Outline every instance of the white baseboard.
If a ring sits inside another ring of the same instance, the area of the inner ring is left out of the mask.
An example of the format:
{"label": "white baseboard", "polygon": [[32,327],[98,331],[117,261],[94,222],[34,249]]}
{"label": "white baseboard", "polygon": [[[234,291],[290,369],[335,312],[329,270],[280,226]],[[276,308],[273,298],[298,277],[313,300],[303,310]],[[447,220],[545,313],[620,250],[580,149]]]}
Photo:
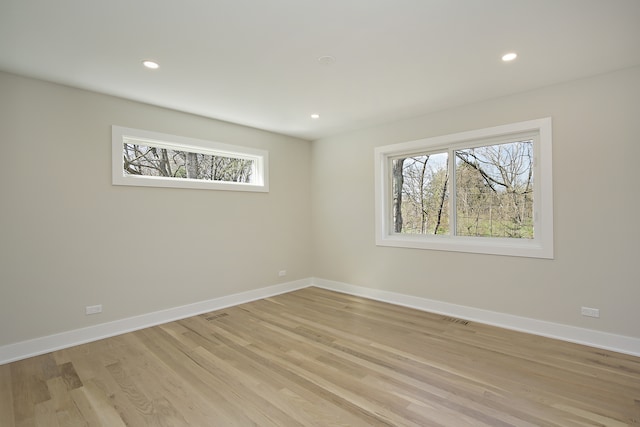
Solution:
{"label": "white baseboard", "polygon": [[312,286],[399,305],[509,329],[633,355],[640,356],[640,339],[512,315],[391,292],[369,288],[318,278],[308,278],[230,295],[119,320],[6,345],[0,347],[0,365],[61,349],[137,330],[244,303],[285,293]]}
{"label": "white baseboard", "polygon": [[561,340],[636,356],[640,356],[640,338],[630,337],[523,317],[444,302],[387,291],[358,286],[319,278],[312,278],[312,285],[317,287],[380,301],[459,318],[508,329]]}
{"label": "white baseboard", "polygon": [[0,346],[0,365],[14,361],[89,342],[161,324],[220,309],[304,288],[310,286],[312,280],[308,278],[212,299],[128,318],[24,341],[7,345]]}

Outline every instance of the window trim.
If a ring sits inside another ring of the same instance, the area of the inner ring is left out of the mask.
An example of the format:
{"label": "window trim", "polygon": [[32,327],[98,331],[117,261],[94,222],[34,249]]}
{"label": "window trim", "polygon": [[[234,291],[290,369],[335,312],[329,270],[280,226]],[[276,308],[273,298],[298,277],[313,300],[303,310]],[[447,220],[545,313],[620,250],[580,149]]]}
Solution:
{"label": "window trim", "polygon": [[[406,142],[377,147],[374,151],[375,165],[375,231],[376,245],[381,246],[501,255],[553,259],[553,196],[552,173],[552,128],[551,117],[544,118]],[[486,237],[475,237],[448,235],[420,235],[400,234],[391,232],[392,228],[391,159],[395,157],[431,151],[469,148],[485,141],[487,145],[497,140],[525,133],[536,133],[537,137],[534,143],[534,219],[535,235],[533,239],[517,239]]]}
{"label": "window trim", "polygon": [[[240,146],[144,130],[130,128],[112,125],[112,185],[176,188],[260,192],[269,192],[269,162],[268,151]],[[255,182],[247,183],[202,180],[179,178],[132,175],[125,174],[123,166],[124,150],[124,144],[128,138],[162,148],[241,158],[255,160]]]}

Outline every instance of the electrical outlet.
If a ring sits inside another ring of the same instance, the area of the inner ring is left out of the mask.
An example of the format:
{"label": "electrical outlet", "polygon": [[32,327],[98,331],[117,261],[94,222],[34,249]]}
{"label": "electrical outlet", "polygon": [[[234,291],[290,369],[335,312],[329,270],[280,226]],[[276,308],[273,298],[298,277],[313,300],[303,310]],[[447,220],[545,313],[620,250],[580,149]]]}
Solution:
{"label": "electrical outlet", "polygon": [[287,271],[286,270],[282,270],[278,272],[279,277],[285,277],[287,275]]}
{"label": "electrical outlet", "polygon": [[102,312],[102,306],[101,304],[97,304],[99,305],[87,306],[85,308],[85,314],[88,315],[98,314]]}
{"label": "electrical outlet", "polygon": [[598,318],[600,317],[599,309],[595,308],[586,307],[582,307],[581,310],[581,314],[584,316]]}

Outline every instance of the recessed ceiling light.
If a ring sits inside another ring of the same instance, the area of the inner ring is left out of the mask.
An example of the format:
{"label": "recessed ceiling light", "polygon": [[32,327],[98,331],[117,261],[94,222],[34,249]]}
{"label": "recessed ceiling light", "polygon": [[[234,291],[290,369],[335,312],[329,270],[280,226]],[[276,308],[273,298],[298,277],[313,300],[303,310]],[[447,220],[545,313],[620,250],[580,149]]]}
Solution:
{"label": "recessed ceiling light", "polygon": [[150,69],[157,69],[159,68],[159,64],[157,62],[149,60],[145,60],[142,62],[144,66]]}
{"label": "recessed ceiling light", "polygon": [[319,119],[320,115],[319,117],[319,114],[311,114],[310,118],[311,117],[313,119]]}
{"label": "recessed ceiling light", "polygon": [[508,53],[502,56],[502,60],[506,62],[513,61],[515,58],[516,60],[517,54],[512,52],[510,53]]}

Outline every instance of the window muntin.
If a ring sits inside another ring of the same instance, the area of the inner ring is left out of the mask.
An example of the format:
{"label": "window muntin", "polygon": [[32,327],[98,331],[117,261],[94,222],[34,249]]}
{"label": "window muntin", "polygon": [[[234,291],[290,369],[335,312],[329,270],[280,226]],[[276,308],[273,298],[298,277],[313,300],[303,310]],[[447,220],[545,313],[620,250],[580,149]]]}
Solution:
{"label": "window muntin", "polygon": [[[551,119],[531,121],[376,148],[376,241],[377,245],[548,258],[553,258],[553,225],[551,159]],[[404,168],[402,179],[398,174],[399,164]],[[403,189],[402,193],[397,192],[400,184]]]}
{"label": "window muntin", "polygon": [[113,185],[148,186],[267,192],[268,188],[268,155],[266,151],[208,141],[163,134],[141,130],[113,126],[112,141]]}

